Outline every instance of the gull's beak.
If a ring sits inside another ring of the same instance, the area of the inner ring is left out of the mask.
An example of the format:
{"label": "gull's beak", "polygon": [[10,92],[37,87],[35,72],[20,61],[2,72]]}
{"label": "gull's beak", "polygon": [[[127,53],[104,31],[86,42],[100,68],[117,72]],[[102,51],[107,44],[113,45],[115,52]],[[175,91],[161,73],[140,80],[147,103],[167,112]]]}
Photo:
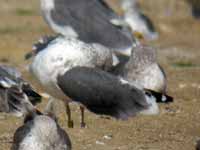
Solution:
{"label": "gull's beak", "polygon": [[143,34],[142,33],[138,31],[134,31],[133,33],[135,37],[139,40],[144,40],[145,39]]}

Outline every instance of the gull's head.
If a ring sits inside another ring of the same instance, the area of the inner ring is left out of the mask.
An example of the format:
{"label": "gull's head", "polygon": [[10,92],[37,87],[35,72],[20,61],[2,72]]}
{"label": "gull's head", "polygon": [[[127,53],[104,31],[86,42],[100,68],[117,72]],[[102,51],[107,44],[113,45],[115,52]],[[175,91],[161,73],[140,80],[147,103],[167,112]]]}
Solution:
{"label": "gull's head", "polygon": [[141,41],[145,40],[145,38],[142,32],[137,31],[133,31],[133,34],[135,38]]}

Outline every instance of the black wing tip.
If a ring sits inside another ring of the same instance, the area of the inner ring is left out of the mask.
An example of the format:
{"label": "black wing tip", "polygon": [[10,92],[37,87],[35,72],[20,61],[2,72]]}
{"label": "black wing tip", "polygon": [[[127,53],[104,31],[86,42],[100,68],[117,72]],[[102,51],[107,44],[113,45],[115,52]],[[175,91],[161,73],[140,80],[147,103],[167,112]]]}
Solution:
{"label": "black wing tip", "polygon": [[[174,102],[174,98],[170,96],[166,95],[162,95],[167,98],[166,99],[166,100],[162,102],[166,103],[170,103]],[[165,99],[165,98],[164,97],[164,99]]]}
{"label": "black wing tip", "polygon": [[149,91],[151,95],[152,94],[156,99],[156,102],[159,103],[172,103],[174,100],[175,99],[171,96],[161,93],[148,89],[144,89],[146,93],[146,95]]}
{"label": "black wing tip", "polygon": [[38,93],[28,84],[23,84],[22,89],[23,91],[27,96],[30,102],[34,105],[35,105],[41,102],[42,100],[42,96]]}
{"label": "black wing tip", "polygon": [[41,102],[42,100],[42,96],[34,91],[31,91],[27,92],[29,93],[25,92],[29,99],[32,104],[35,105]]}

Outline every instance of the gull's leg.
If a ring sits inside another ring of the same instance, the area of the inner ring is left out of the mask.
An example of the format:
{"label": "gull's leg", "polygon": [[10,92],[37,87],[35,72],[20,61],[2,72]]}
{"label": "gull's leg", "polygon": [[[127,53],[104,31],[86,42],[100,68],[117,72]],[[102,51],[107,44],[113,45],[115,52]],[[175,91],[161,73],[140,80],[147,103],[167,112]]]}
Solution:
{"label": "gull's leg", "polygon": [[81,128],[85,128],[86,126],[84,119],[84,107],[82,106],[80,106],[81,116]]}
{"label": "gull's leg", "polygon": [[71,118],[71,112],[70,107],[68,102],[66,102],[65,108],[66,106],[66,111],[68,119],[68,126],[69,128],[73,128],[73,124],[74,126],[73,121]]}
{"label": "gull's leg", "polygon": [[5,100],[3,105],[5,106],[5,112],[7,112],[7,114],[10,110],[9,111],[10,107],[9,109],[8,98],[8,91],[9,90],[5,89],[4,97],[5,95],[4,99],[5,97],[4,101]]}

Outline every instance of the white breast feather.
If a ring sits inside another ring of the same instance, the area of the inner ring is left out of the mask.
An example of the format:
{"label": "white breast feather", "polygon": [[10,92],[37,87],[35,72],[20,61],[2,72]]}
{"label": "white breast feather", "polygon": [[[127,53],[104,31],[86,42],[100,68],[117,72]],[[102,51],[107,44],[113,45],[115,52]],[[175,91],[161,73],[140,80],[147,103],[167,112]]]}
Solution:
{"label": "white breast feather", "polygon": [[[63,99],[64,95],[61,91],[57,85],[57,76],[60,75],[64,74],[65,72],[73,67],[78,66],[95,67],[95,65],[98,65],[98,56],[102,56],[103,59],[102,53],[102,49],[96,49],[97,50],[96,52],[94,47],[90,47],[90,45],[84,43],[74,39],[73,40],[69,39],[66,39],[58,38],[50,44],[46,49],[40,52],[39,53],[35,58],[31,66],[31,71],[36,77],[43,86],[44,86],[48,93],[60,99]],[[109,57],[112,57],[111,53]]]}

